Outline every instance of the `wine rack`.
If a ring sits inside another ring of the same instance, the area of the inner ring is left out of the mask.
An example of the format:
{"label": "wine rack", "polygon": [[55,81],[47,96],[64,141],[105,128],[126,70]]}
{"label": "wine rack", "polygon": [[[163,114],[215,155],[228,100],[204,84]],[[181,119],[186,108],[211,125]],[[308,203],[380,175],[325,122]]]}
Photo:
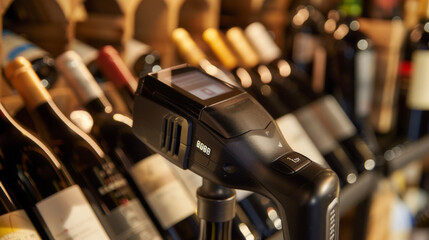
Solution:
{"label": "wine rack", "polygon": [[[283,40],[280,36],[282,31],[287,23],[280,13],[289,7],[289,1],[271,1],[259,15],[255,15],[247,4],[243,11],[249,15],[243,15],[241,19],[242,23],[235,23],[231,21],[230,16],[220,12],[222,7],[236,7],[238,3],[232,4],[233,1],[225,1],[215,0],[207,1],[203,22],[196,21],[187,14],[182,16],[180,10],[182,6],[192,0],[162,0],[157,1],[145,0],[125,1],[127,0],[92,1],[94,10],[87,10],[80,0],[69,1],[53,0],[43,0],[42,3],[47,17],[43,23],[38,23],[33,25],[21,24],[14,27],[17,32],[25,34],[31,40],[56,56],[68,49],[70,41],[75,38],[79,38],[95,46],[100,47],[107,44],[111,44],[120,50],[124,50],[124,43],[133,38],[149,44],[163,56],[162,61],[163,66],[171,66],[179,62],[176,50],[169,37],[174,29],[178,27],[183,27],[189,30],[196,36],[201,34],[203,30],[209,27],[221,27],[225,28],[233,24],[243,25],[251,18],[261,19],[264,23],[272,28],[277,43],[281,44]],[[429,155],[429,135],[414,142],[401,144],[384,152],[377,157],[382,164],[372,171],[366,172],[360,175],[356,183],[342,187],[340,194],[340,215],[343,216],[353,209],[357,209],[358,215],[354,226],[356,234],[353,239],[365,239],[367,219],[372,197],[377,188],[377,183],[413,162],[422,160]],[[396,89],[397,82],[396,68],[400,57],[399,51],[405,31],[402,25],[386,20],[379,20],[361,19],[363,32],[372,37],[378,50],[383,53],[378,59],[385,68],[379,70],[379,80],[383,83],[378,94],[389,95],[392,99]],[[60,80],[56,88],[50,91],[55,101],[65,112],[69,112],[78,105],[77,101],[65,84]],[[22,102],[2,80],[0,84],[0,97],[12,114],[22,106]],[[388,115],[373,115],[372,122],[382,131],[388,131],[391,126],[383,118],[391,119],[393,113],[391,101],[377,103],[380,108],[389,108]],[[2,1],[1,9],[3,15],[13,0]],[[103,90],[116,94],[111,85],[107,83]],[[268,240],[282,239],[282,234],[278,232]],[[244,4],[250,1],[236,1]],[[109,26],[102,29],[98,26]]]}

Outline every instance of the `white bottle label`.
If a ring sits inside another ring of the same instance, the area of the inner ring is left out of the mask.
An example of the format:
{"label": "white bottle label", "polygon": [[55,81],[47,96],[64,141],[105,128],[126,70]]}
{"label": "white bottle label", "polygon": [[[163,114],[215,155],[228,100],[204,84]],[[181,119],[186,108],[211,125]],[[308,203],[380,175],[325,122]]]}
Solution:
{"label": "white bottle label", "polygon": [[301,125],[296,117],[292,114],[287,114],[277,119],[277,124],[280,130],[288,143],[293,150],[299,152],[303,154],[313,161],[325,167],[329,167],[325,160],[310,138]]}
{"label": "white bottle label", "polygon": [[148,203],[164,229],[167,229],[191,215],[195,213],[196,207],[195,202],[189,194],[182,183],[177,178],[167,163],[165,158],[158,154],[154,154],[142,160],[133,166],[131,170],[132,175],[136,183],[147,199]]}
{"label": "white bottle label", "polygon": [[11,212],[7,213],[0,216],[0,240],[41,240],[41,239],[27,215],[24,210],[18,210]]}
{"label": "white bottle label", "polygon": [[412,58],[412,70],[411,75],[410,84],[407,97],[407,106],[412,109],[425,110],[429,110],[429,50],[418,50],[413,53]]}
{"label": "white bottle label", "polygon": [[336,140],[340,141],[352,136],[356,134],[356,128],[348,117],[343,110],[335,98],[330,95],[328,95],[310,104],[312,109],[314,110],[318,117],[323,123],[323,126],[334,136]]}
{"label": "white bottle label", "polygon": [[37,203],[36,206],[47,225],[50,231],[56,240],[68,240],[73,239],[80,240],[109,239],[101,224],[97,218],[94,212],[84,196],[79,186],[73,185]]}
{"label": "white bottle label", "polygon": [[162,240],[162,239],[157,231],[150,218],[144,210],[138,199],[134,199],[116,208],[107,215],[105,215],[105,222],[106,228],[111,238],[117,240],[129,240],[133,239],[146,240]]}
{"label": "white bottle label", "polygon": [[2,30],[2,41],[1,45],[2,49],[2,65],[4,66],[14,59],[19,56],[23,56],[24,57],[31,62],[32,61],[43,57],[49,54],[44,50],[31,43],[24,38],[8,30]]}
{"label": "white bottle label", "polygon": [[332,151],[336,148],[338,144],[332,136],[327,131],[315,113],[311,106],[307,106],[296,110],[295,115],[315,145],[322,155],[326,154]]}
{"label": "white bottle label", "polygon": [[355,113],[357,117],[361,118],[365,117],[369,115],[371,110],[374,91],[375,75],[376,71],[375,66],[376,66],[375,57],[375,52],[372,50],[367,50],[363,51],[359,51],[356,55],[355,70],[356,68],[356,86],[355,95],[356,106]]}

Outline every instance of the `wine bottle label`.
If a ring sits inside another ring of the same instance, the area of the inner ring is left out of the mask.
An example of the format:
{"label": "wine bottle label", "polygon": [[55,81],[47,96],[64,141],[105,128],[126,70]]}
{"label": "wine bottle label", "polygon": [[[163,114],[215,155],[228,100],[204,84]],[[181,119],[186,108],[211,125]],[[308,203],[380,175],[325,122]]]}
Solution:
{"label": "wine bottle label", "polygon": [[50,55],[46,51],[38,47],[30,42],[24,38],[8,30],[2,30],[2,41],[1,45],[2,49],[2,65],[5,66],[11,61],[17,57],[22,56],[31,62],[37,59],[43,58],[45,56]]}
{"label": "wine bottle label", "polygon": [[332,151],[336,148],[338,144],[325,128],[314,111],[311,106],[307,106],[296,110],[295,115],[301,124],[303,128],[311,139],[316,147],[322,155],[324,155]]}
{"label": "wine bottle label", "polygon": [[355,65],[356,83],[356,88],[355,92],[356,96],[355,98],[356,104],[355,108],[355,113],[358,118],[362,118],[368,116],[371,110],[374,85],[375,77],[375,65],[376,67],[375,58],[375,52],[372,50],[367,50],[365,51],[359,51],[356,55]]}
{"label": "wine bottle label", "polygon": [[328,165],[323,157],[301,125],[297,118],[292,114],[287,114],[277,119],[276,121],[279,128],[286,140],[293,150],[301,153],[305,154],[308,158],[324,167],[328,167]]}
{"label": "wine bottle label", "polygon": [[429,50],[416,50],[412,56],[412,68],[410,84],[408,93],[407,98],[407,106],[412,109],[425,110],[429,110],[429,66]]}
{"label": "wine bottle label", "polygon": [[347,116],[335,98],[330,95],[324,97],[311,104],[312,108],[316,113],[319,118],[322,122],[324,127],[334,136],[336,140],[340,141],[348,138],[356,134],[356,129],[352,122]]}
{"label": "wine bottle label", "polygon": [[63,240],[77,239],[82,240],[105,239],[109,239],[101,224],[97,218],[94,212],[84,196],[79,186],[73,185],[37,203],[36,206],[47,225],[54,238],[58,240]]}
{"label": "wine bottle label", "polygon": [[12,212],[7,213],[0,216],[0,240],[42,240],[24,210],[17,210]]}
{"label": "wine bottle label", "polygon": [[113,210],[104,218],[107,223],[106,228],[111,238],[111,239],[126,240],[134,239],[147,240],[162,240],[161,236],[160,236],[152,222],[150,218],[145,211],[140,203],[137,199],[134,199],[118,207]]}
{"label": "wine bottle label", "polygon": [[313,35],[305,33],[297,33],[294,38],[293,47],[292,58],[294,62],[299,63],[309,63],[313,61],[313,54],[315,51],[317,44],[317,40]]}
{"label": "wine bottle label", "polygon": [[96,81],[93,76],[89,71],[87,67],[83,64],[82,60],[78,54],[73,51],[68,51],[60,55],[56,60],[56,66],[61,72],[70,87],[74,89],[77,95],[82,102],[85,103],[89,102],[94,99],[99,98],[104,98],[104,94],[101,88]]}
{"label": "wine bottle label", "polygon": [[131,170],[132,175],[136,182],[136,183],[147,199],[148,203],[165,230],[195,213],[196,208],[196,204],[183,185],[176,177],[164,158],[158,154],[154,154],[142,160],[133,166]]}
{"label": "wine bottle label", "polygon": [[70,49],[74,51],[81,57],[84,64],[87,65],[92,62],[95,61],[98,55],[98,53],[97,49],[91,46],[86,44],[83,42],[76,39],[75,39],[71,42],[70,47]]}

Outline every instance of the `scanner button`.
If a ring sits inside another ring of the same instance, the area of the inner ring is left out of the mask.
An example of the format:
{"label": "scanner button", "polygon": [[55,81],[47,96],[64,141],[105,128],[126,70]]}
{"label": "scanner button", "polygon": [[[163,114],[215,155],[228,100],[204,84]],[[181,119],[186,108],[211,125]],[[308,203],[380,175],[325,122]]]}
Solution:
{"label": "scanner button", "polygon": [[279,159],[272,163],[271,166],[275,169],[286,174],[291,174],[299,171],[306,166],[311,162],[309,159],[304,156],[300,154],[295,152],[291,152],[283,156]]}

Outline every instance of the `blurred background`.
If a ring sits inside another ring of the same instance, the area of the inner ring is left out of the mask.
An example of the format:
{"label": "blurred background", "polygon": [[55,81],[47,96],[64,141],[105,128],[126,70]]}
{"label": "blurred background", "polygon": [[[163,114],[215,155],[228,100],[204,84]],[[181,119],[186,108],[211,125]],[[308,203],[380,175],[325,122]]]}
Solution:
{"label": "blurred background", "polygon": [[[75,50],[81,57],[118,111],[127,111],[127,107],[114,85],[106,79],[98,69],[95,62],[99,49],[106,45],[113,45],[136,79],[153,71],[187,62],[171,37],[175,29],[184,28],[213,64],[220,67],[225,67],[203,38],[203,34],[208,27],[218,29],[223,33],[234,27],[245,28],[256,21],[262,23],[281,52],[277,57],[286,61],[298,72],[297,76],[316,94],[334,96],[356,129],[356,135],[363,140],[375,157],[375,166],[360,172],[356,182],[341,187],[341,206],[340,239],[429,239],[429,140],[428,134],[429,118],[429,0],[206,0],[1,0],[2,24],[2,63],[3,68],[16,55],[13,49],[26,47],[30,42],[39,48],[29,58],[47,88],[60,108],[67,116],[80,107],[73,91],[56,72],[54,59],[67,50]],[[0,97],[7,110],[22,123],[30,125],[21,99],[6,81],[0,81]]]}

